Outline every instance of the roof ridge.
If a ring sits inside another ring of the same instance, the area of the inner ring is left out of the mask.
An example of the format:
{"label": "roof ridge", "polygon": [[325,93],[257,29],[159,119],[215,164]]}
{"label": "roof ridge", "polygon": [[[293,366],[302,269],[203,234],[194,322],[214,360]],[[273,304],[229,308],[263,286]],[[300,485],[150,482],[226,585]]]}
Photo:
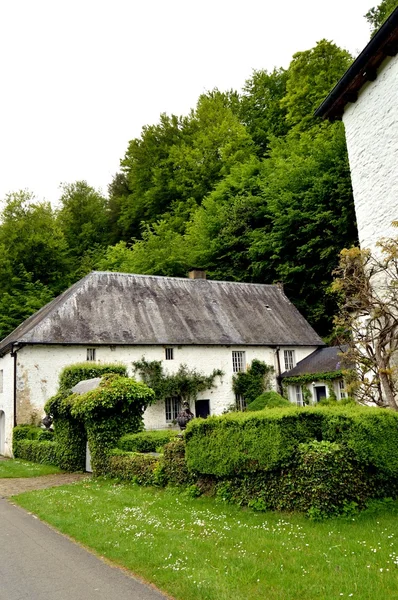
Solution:
{"label": "roof ridge", "polygon": [[251,282],[229,281],[225,280],[205,279],[192,279],[188,277],[164,276],[160,275],[148,274],[131,273],[119,271],[91,271],[90,274],[101,275],[113,275],[132,276],[141,278],[166,279],[174,281],[195,282],[205,282],[213,284],[225,284],[249,286],[255,286],[255,285],[267,287],[274,287],[279,288],[278,284]]}

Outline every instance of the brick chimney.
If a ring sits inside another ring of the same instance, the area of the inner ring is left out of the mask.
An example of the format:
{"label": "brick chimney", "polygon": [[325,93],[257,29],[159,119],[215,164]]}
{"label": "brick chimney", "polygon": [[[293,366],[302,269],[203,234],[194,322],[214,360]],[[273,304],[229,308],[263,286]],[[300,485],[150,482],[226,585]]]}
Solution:
{"label": "brick chimney", "polygon": [[206,271],[202,269],[193,269],[189,271],[188,276],[191,279],[206,279]]}

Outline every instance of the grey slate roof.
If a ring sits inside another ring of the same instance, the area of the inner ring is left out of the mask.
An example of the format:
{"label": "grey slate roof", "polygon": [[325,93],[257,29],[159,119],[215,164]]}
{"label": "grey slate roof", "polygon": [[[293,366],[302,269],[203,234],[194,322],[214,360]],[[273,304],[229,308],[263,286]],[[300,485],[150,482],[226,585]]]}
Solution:
{"label": "grey slate roof", "polygon": [[302,360],[298,362],[294,368],[281,374],[281,378],[297,376],[307,374],[323,373],[337,371],[345,368],[346,369],[350,367],[344,360],[343,354],[347,348],[346,346],[335,346],[333,347],[324,347],[318,349]]}
{"label": "grey slate roof", "polygon": [[107,272],[92,272],[29,318],[0,343],[0,353],[7,351],[12,343],[35,344],[141,345],[309,345],[322,346],[323,342],[277,285],[249,284],[193,279],[163,277]]}

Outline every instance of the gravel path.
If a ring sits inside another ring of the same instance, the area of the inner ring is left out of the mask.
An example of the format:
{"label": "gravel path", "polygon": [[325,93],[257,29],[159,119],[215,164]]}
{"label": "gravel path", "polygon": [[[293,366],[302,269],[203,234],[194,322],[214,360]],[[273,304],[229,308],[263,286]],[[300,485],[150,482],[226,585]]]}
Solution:
{"label": "gravel path", "polygon": [[81,480],[90,476],[88,473],[63,473],[27,478],[5,478],[0,479],[0,498],[5,498],[25,492],[43,489],[72,483]]}

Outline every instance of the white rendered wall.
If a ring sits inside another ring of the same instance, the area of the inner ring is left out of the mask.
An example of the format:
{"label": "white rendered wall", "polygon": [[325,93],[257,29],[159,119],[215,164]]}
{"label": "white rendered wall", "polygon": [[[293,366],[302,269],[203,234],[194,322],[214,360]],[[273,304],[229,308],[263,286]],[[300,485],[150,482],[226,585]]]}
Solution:
{"label": "white rendered wall", "polygon": [[[199,394],[198,399],[210,399],[210,414],[220,414],[236,400],[232,390],[232,350],[245,350],[247,367],[255,358],[263,361],[277,369],[275,350],[267,347],[220,347],[190,346],[174,347],[174,360],[165,360],[165,348],[160,346],[96,346],[96,362],[101,363],[115,362],[126,365],[130,376],[134,373],[132,363],[144,357],[148,360],[162,360],[165,371],[172,373],[178,370],[179,365],[183,364],[209,375],[213,369],[221,369],[225,374],[221,380],[216,379],[217,387]],[[67,346],[34,345],[22,347],[17,354],[17,424],[37,422],[42,418],[44,403],[57,392],[59,374],[65,366],[86,360],[87,346]],[[6,413],[6,437],[9,442],[7,454],[11,454],[11,436],[13,424],[13,360],[9,354],[0,360],[0,366],[4,371],[4,391],[0,396],[0,409]],[[144,418],[146,428],[166,428],[164,401],[147,408]],[[300,361],[314,351],[315,347],[294,348],[296,361]],[[283,359],[283,348],[281,348],[281,369],[284,370]]]}
{"label": "white rendered wall", "polygon": [[3,392],[0,392],[0,409],[5,413],[5,428],[4,453],[7,457],[12,455],[12,432],[14,420],[14,409],[13,405],[14,399],[14,387],[13,383],[14,379],[14,360],[10,353],[4,356],[5,357],[0,358],[0,368],[3,372]]}
{"label": "white rendered wall", "polygon": [[383,237],[395,236],[398,230],[391,227],[391,222],[398,219],[398,56],[390,59],[386,59],[378,71],[378,78],[373,82],[369,82],[361,89],[357,102],[347,105],[343,118],[345,127],[360,243],[361,247],[374,249],[377,241]]}

